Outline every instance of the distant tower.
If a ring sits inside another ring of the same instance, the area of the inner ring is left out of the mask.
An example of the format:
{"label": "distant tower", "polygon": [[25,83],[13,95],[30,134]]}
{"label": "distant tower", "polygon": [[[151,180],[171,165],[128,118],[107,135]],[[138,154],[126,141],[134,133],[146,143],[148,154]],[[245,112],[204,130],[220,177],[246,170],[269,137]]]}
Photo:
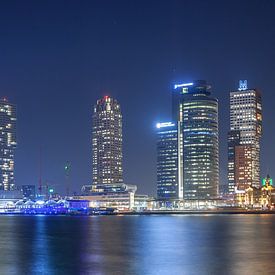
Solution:
{"label": "distant tower", "polygon": [[98,100],[96,105],[94,106],[92,132],[92,162],[93,166],[92,171],[93,184],[104,184],[121,183],[123,182],[122,157],[122,118],[120,106],[116,100],[107,96]]}
{"label": "distant tower", "polygon": [[69,196],[70,196],[70,180],[71,164],[68,162],[67,162],[64,167],[66,180],[66,195]]}
{"label": "distant tower", "polygon": [[178,124],[177,122],[166,122],[162,123],[157,123],[156,127],[157,129],[157,196],[159,200],[168,200],[183,199],[182,166],[182,159],[179,138],[180,134]]}
{"label": "distant tower", "polygon": [[0,190],[15,190],[14,173],[14,156],[16,145],[16,105],[9,103],[5,98],[0,100]]}
{"label": "distant tower", "polygon": [[235,188],[239,190],[244,190],[251,185],[256,187],[260,187],[260,141],[262,134],[262,111],[261,96],[260,92],[255,89],[247,89],[247,80],[241,80],[239,84],[239,90],[230,92],[230,131],[228,137],[228,193],[234,193]]}

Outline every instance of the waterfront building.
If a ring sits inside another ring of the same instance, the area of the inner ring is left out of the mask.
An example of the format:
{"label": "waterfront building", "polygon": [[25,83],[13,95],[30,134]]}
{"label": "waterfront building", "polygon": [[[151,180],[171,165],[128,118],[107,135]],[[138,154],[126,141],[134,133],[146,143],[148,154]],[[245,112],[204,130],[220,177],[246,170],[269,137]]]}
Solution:
{"label": "waterfront building", "polygon": [[262,134],[262,112],[261,95],[259,91],[255,89],[248,89],[247,85],[247,81],[240,81],[239,90],[230,92],[230,130],[228,136],[228,193],[236,193],[236,190],[243,191],[249,187],[260,187],[260,142]]}
{"label": "waterfront building", "polygon": [[90,189],[91,194],[105,194],[103,195],[110,194],[127,193],[127,192],[134,193],[135,193],[137,189],[137,186],[135,185],[126,184],[122,183],[117,183],[119,184],[103,184],[91,185],[91,191]]}
{"label": "waterfront building", "polygon": [[122,156],[122,118],[120,106],[116,100],[107,96],[106,96],[101,99],[99,99],[94,107],[93,115],[92,136],[92,183],[96,185],[99,184],[104,184],[123,183]]}
{"label": "waterfront building", "polygon": [[153,210],[155,206],[155,200],[154,198],[147,195],[137,194],[135,194],[134,199],[134,205],[133,210],[139,212],[151,210]]}
{"label": "waterfront building", "polygon": [[42,215],[49,214],[67,214],[71,207],[68,201],[64,200],[45,200],[39,199],[34,201],[32,200],[28,200],[22,199],[15,201],[11,201],[10,205],[6,205],[6,206],[2,204],[2,209],[0,208],[1,213],[2,212],[11,213],[32,214],[44,214]]}
{"label": "waterfront building", "polygon": [[15,211],[15,207],[16,203],[20,200],[17,198],[18,199],[14,198],[0,198],[0,214],[6,213],[10,211],[15,212],[14,209]]}
{"label": "waterfront building", "polygon": [[219,155],[218,120],[218,100],[211,96],[211,86],[206,81],[200,80],[189,83],[178,84],[174,86],[172,101],[172,113],[173,119],[179,122],[178,132],[180,133],[179,138],[179,149],[182,153],[183,162],[182,169],[183,191],[183,196],[185,200],[209,200],[217,198],[218,194],[219,176]]}
{"label": "waterfront building", "polygon": [[89,207],[94,208],[103,208],[101,207],[107,208],[111,208],[116,209],[119,211],[132,211],[134,207],[134,198],[132,194],[130,193],[119,193],[117,194],[109,194],[103,195],[97,194],[99,195],[83,196],[76,196],[73,198],[90,201],[89,202]]}
{"label": "waterfront building", "polygon": [[93,185],[83,185],[81,189],[81,195],[84,195],[85,196],[90,194],[92,189]]}
{"label": "waterfront building", "polygon": [[274,208],[275,202],[275,188],[273,184],[272,180],[268,174],[267,177],[263,179],[262,184],[262,186],[252,186],[252,185],[248,187],[244,190],[236,190],[236,195],[235,193],[236,200],[236,204],[239,206],[248,208],[269,209]]}
{"label": "waterfront building", "polygon": [[4,98],[0,100],[0,190],[10,191],[11,190],[15,190],[14,167],[14,159],[16,144],[16,105],[9,103],[7,99]]}
{"label": "waterfront building", "polygon": [[70,210],[71,211],[84,210],[88,209],[89,205],[89,201],[87,200],[79,200],[73,199],[70,199],[66,200],[68,203]]}
{"label": "waterfront building", "polygon": [[132,185],[121,183],[117,184],[102,184],[92,185],[88,192],[88,186],[86,185],[82,187],[82,191],[84,191],[84,194],[80,196],[75,196],[74,199],[87,200],[90,202],[89,206],[94,208],[95,207],[102,207],[115,208],[121,211],[129,211],[134,209],[135,203],[135,193],[137,189],[137,185]]}
{"label": "waterfront building", "polygon": [[36,190],[35,185],[22,185],[22,190],[23,196],[24,198],[34,200],[36,196]]}
{"label": "waterfront building", "polygon": [[12,190],[0,190],[0,199],[19,199],[23,198],[23,195],[21,190],[19,189],[16,189]]}
{"label": "waterfront building", "polygon": [[157,196],[158,200],[166,202],[173,200],[182,199],[183,195],[182,176],[182,159],[179,141],[179,136],[180,136],[177,122],[166,122],[162,123],[157,123],[156,128],[157,126]]}

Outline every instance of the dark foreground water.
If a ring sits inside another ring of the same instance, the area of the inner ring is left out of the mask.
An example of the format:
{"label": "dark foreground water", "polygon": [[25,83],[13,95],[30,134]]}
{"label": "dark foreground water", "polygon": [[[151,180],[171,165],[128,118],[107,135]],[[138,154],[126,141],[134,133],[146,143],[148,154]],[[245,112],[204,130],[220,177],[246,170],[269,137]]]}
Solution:
{"label": "dark foreground water", "polygon": [[111,216],[89,217],[45,216],[0,216],[0,274],[189,274],[275,274],[275,215],[198,215],[164,216]]}

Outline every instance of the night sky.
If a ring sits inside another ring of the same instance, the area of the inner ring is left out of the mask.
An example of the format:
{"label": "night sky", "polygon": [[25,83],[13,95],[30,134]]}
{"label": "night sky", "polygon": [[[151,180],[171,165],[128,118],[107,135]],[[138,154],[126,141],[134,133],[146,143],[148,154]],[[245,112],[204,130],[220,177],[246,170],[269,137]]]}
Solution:
{"label": "night sky", "polygon": [[91,183],[91,126],[92,108],[98,98],[108,94],[117,99],[121,105],[123,117],[124,178],[126,183],[138,184],[138,193],[156,194],[156,159],[155,126],[156,122],[170,120],[172,85],[178,82],[189,82],[195,79],[206,79],[212,86],[213,94],[219,98],[220,118],[220,167],[221,181],[226,181],[226,135],[229,128],[229,91],[237,89],[239,79],[247,79],[249,88],[259,88],[262,92],[264,113],[264,135],[262,141],[262,177],[268,172],[275,177],[274,157],[275,111],[275,1],[269,0],[249,1],[147,1],[9,1],[0,1],[0,95],[8,98],[10,102],[17,104],[18,127],[17,132],[18,147],[16,153],[16,184],[37,184],[39,176],[39,148],[42,148],[42,171],[43,183],[47,182],[58,191],[63,191],[65,182],[64,164],[68,161],[72,164],[71,179],[74,191],[79,191],[82,185]]}

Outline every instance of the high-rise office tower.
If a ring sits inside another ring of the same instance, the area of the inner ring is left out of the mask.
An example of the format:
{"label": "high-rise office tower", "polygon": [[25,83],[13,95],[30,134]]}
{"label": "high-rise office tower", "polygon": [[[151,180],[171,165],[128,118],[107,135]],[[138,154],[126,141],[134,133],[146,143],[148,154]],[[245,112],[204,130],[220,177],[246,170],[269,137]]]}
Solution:
{"label": "high-rise office tower", "polygon": [[160,200],[171,200],[180,199],[183,197],[182,192],[183,192],[182,181],[182,169],[179,167],[182,167],[182,157],[180,153],[179,140],[178,123],[168,122],[162,123],[157,123],[156,128],[157,126],[157,198]]}
{"label": "high-rise office tower", "polygon": [[230,130],[228,136],[228,193],[234,193],[235,189],[239,190],[243,190],[250,186],[260,186],[260,141],[262,133],[262,111],[261,96],[260,92],[255,89],[248,89],[246,80],[240,82],[239,89],[236,91],[230,92]]}
{"label": "high-rise office tower", "polygon": [[93,166],[92,171],[93,184],[104,184],[121,183],[123,182],[122,157],[122,118],[120,106],[116,100],[107,96],[98,100],[96,105],[94,107],[93,115],[92,138],[92,162]]}
{"label": "high-rise office tower", "polygon": [[185,200],[205,200],[217,198],[219,181],[219,150],[218,127],[218,103],[217,99],[211,96],[210,87],[205,81],[195,81],[192,83],[186,83],[175,85],[173,93],[173,102],[172,106],[173,110],[173,119],[180,122],[179,130],[180,140],[179,144],[182,146],[183,162],[183,196]]}
{"label": "high-rise office tower", "polygon": [[15,186],[14,177],[14,156],[16,145],[16,106],[10,103],[5,98],[0,100],[0,190],[14,190]]}

